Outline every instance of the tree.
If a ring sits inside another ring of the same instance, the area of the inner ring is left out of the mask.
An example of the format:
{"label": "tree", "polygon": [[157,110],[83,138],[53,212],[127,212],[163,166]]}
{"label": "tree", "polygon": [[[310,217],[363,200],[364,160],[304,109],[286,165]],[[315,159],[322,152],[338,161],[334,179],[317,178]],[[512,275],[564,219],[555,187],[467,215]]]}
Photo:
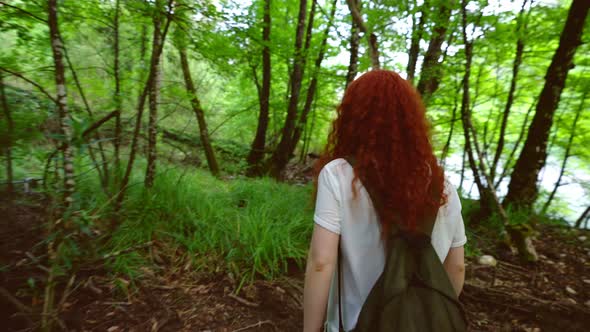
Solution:
{"label": "tree", "polygon": [[[407,76],[407,81],[413,81],[420,49],[420,42],[422,38],[424,31],[424,27],[426,22],[427,16],[430,10],[429,1],[425,0],[420,7],[420,17],[417,23],[415,14],[412,19],[412,30],[410,48],[408,53]],[[418,7],[416,1],[414,2],[415,7]]]}
{"label": "tree", "polygon": [[498,138],[498,142],[490,171],[492,180],[494,180],[498,163],[504,147],[506,130],[509,116],[512,105],[514,101],[514,97],[516,90],[516,84],[524,50],[524,34],[527,28],[527,18],[523,16],[527,0],[524,0],[520,11],[517,18],[516,35],[517,33],[516,51],[512,71],[512,77],[507,99],[502,117],[500,132]]}
{"label": "tree", "polygon": [[432,37],[431,37],[428,48],[425,54],[417,88],[423,99],[427,102],[430,97],[438,88],[442,74],[441,63],[439,63],[442,47],[450,22],[451,13],[455,3],[454,1],[440,1],[439,15],[436,19]]}
{"label": "tree", "polygon": [[0,76],[0,104],[2,108],[5,119],[6,117],[7,129],[6,136],[2,143],[6,161],[6,170],[7,190],[8,194],[12,194],[14,190],[13,178],[12,161],[12,149],[14,133],[14,122],[9,108],[5,91],[5,86],[2,73]]}
{"label": "tree", "polygon": [[[350,52],[349,64],[347,70],[345,89],[353,81],[357,74],[358,70],[358,55],[360,43],[360,38],[359,27],[354,18],[352,18],[351,28],[350,45],[349,54]],[[360,9],[360,4],[359,0],[355,0],[356,7]]]}
{"label": "tree", "polygon": [[141,125],[141,121],[146,99],[149,91],[153,83],[152,81],[156,78],[156,73],[163,49],[166,36],[172,19],[172,15],[174,11],[174,0],[169,0],[167,7],[167,17],[160,39],[160,43],[152,43],[157,46],[153,49],[150,63],[150,67],[147,79],[139,98],[137,108],[137,113],[131,144],[129,158],[123,179],[122,178],[120,189],[116,197],[114,205],[115,218],[113,222],[117,220],[117,215],[121,208],[130,179],[137,151],[137,147]]}
{"label": "tree", "polygon": [[590,2],[585,0],[574,0],[571,5],[566,22],[561,35],[559,45],[554,55],[545,77],[545,83],[539,97],[535,113],[522,150],[514,168],[508,188],[508,192],[503,202],[504,206],[513,206],[517,208],[531,209],[538,192],[537,181],[539,172],[545,165],[547,154],[547,142],[554,114],[558,106],[561,93],[564,87],[568,72],[572,65],[573,58],[577,48],[581,43],[581,38],[585,20],[590,6]]}
{"label": "tree", "polygon": [[584,105],[585,99],[588,94],[588,89],[583,94],[579,107],[577,108],[570,132],[563,160],[561,166],[559,175],[554,187],[547,200],[542,208],[543,215],[547,210],[551,203],[558,189],[561,185],[561,182],[566,168],[567,162],[571,155],[571,150],[573,141],[575,136],[577,125],[581,115]]}
{"label": "tree", "polygon": [[159,94],[161,70],[160,65],[160,55],[155,53],[163,48],[164,41],[161,32],[161,14],[162,0],[157,0],[154,5],[153,24],[152,55],[152,59],[156,59],[149,72],[153,71],[153,76],[149,83],[148,93],[149,103],[149,120],[147,129],[148,133],[147,164],[145,179],[145,186],[149,188],[153,186],[156,171],[157,149],[158,98]]}
{"label": "tree", "polygon": [[120,39],[119,27],[120,9],[120,0],[116,0],[115,5],[115,11],[113,21],[113,72],[115,83],[115,92],[114,96],[116,116],[115,123],[114,151],[115,165],[115,178],[118,182],[120,175],[120,152],[122,129],[121,119],[122,111],[121,79],[120,74],[120,49],[119,45]]}
{"label": "tree", "polygon": [[219,174],[219,167],[211,144],[205,116],[200,102],[191,76],[188,58],[186,52],[186,47],[182,36],[176,44],[180,57],[180,60],[183,73],[186,90],[189,97],[190,97],[192,109],[197,119],[199,127],[199,137],[207,159],[209,169],[213,175],[218,176]]}
{"label": "tree", "polygon": [[[47,6],[48,10],[48,22],[54,66],[54,72],[57,95],[56,101],[62,140],[59,148],[62,154],[63,160],[64,187],[63,194],[63,207],[61,210],[64,215],[66,210],[71,207],[74,200],[73,196],[75,189],[75,176],[73,160],[73,151],[70,143],[72,136],[72,132],[67,102],[67,92],[65,76],[65,67],[63,61],[64,52],[63,43],[59,30],[57,0],[48,0]],[[72,221],[70,220],[59,222],[61,215],[56,222],[50,222],[49,232],[58,232],[58,236],[48,243],[48,254],[51,265],[46,284],[45,291],[42,321],[42,329],[46,331],[50,331],[52,322],[53,308],[55,293],[55,285],[57,272],[58,256],[57,252],[61,244],[61,237],[59,231]]]}
{"label": "tree", "polygon": [[293,68],[290,80],[291,82],[289,103],[288,105],[287,114],[281,135],[281,140],[270,160],[268,169],[271,176],[275,178],[280,178],[282,172],[291,157],[289,149],[292,137],[295,127],[295,123],[297,115],[297,110],[304,68],[304,56],[302,49],[304,31],[307,9],[307,0],[300,0],[295,40]]}
{"label": "tree", "polygon": [[361,32],[365,34],[368,44],[369,55],[371,62],[372,69],[379,69],[380,67],[379,55],[378,46],[377,35],[369,30],[362,17],[360,10],[362,6],[361,0],[346,0],[348,6],[352,17]]}
{"label": "tree", "polygon": [[262,40],[263,44],[262,51],[262,68],[263,74],[262,81],[262,85],[259,91],[259,103],[260,107],[256,134],[251,146],[250,152],[247,159],[249,166],[249,175],[260,175],[262,170],[260,164],[264,156],[266,140],[266,136],[269,120],[269,112],[272,68],[271,67],[271,56],[270,47],[271,41],[270,37],[271,31],[271,0],[264,0],[264,6]]}

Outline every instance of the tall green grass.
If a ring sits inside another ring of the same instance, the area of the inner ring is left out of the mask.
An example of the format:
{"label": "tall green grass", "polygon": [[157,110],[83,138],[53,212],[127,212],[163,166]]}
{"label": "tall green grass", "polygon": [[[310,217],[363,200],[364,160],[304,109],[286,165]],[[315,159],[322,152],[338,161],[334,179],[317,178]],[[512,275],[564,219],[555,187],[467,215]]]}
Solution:
{"label": "tall green grass", "polygon": [[[270,179],[249,179],[219,180],[203,170],[173,167],[165,170],[166,165],[159,165],[159,173],[152,189],[146,190],[143,185],[144,160],[137,165],[123,208],[122,222],[113,233],[105,250],[118,251],[155,239],[169,246],[183,247],[197,261],[196,268],[208,268],[204,264],[215,259],[221,259],[227,270],[242,281],[260,277],[271,279],[286,273],[289,263],[304,264],[312,228],[311,186],[296,186],[279,183]],[[87,209],[99,209],[106,205],[106,196],[99,192],[99,183],[90,177],[78,182],[78,193]],[[141,256],[131,253],[116,258],[110,265],[114,270],[132,277],[136,275],[137,269],[146,262]]]}

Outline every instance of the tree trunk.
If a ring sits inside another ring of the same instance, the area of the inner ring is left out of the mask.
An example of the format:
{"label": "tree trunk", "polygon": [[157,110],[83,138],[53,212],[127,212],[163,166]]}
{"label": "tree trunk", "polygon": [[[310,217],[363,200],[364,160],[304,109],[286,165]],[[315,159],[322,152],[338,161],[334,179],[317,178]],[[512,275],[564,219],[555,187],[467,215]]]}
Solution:
{"label": "tree trunk", "polygon": [[[100,164],[97,160],[92,147],[88,144],[88,149],[91,159],[95,166],[101,182],[103,191],[108,195],[109,172],[107,159],[104,150],[100,134],[96,132],[93,136],[98,142],[97,144],[99,153],[101,157]],[[62,39],[62,44],[63,54],[65,59],[72,74],[72,77],[82,100],[86,111],[91,121],[94,121],[94,116],[79,79],[78,78],[77,73],[69,57],[64,41]]]}
{"label": "tree trunk", "polygon": [[173,0],[169,0],[167,7],[168,10],[166,22],[165,26],[161,35],[161,41],[155,52],[152,52],[152,55],[148,77],[138,101],[137,109],[137,113],[130,150],[129,159],[123,178],[121,182],[121,186],[116,199],[114,208],[115,218],[116,219],[122,205],[130,178],[137,151],[137,146],[141,124],[142,115],[149,90],[155,77],[157,68],[165,40],[171,21],[171,17],[174,9],[173,6]]}
{"label": "tree trunk", "polygon": [[527,27],[524,16],[524,12],[527,0],[524,0],[519,14],[517,20],[517,26],[516,31],[517,37],[515,58],[514,59],[512,73],[512,77],[507,99],[502,118],[499,137],[497,146],[490,171],[491,180],[495,180],[496,170],[497,166],[504,147],[506,130],[510,110],[513,103],[519,69],[522,62],[522,57],[524,49],[524,38],[523,34]]}
{"label": "tree trunk", "polygon": [[361,0],[346,0],[348,6],[351,13],[352,18],[356,23],[360,31],[364,33],[367,39],[368,45],[368,49],[371,62],[372,69],[375,70],[380,69],[380,65],[379,56],[377,36],[373,32],[369,31],[362,17],[360,10],[362,6]]}
{"label": "tree trunk", "polygon": [[0,101],[7,124],[7,128],[6,139],[2,144],[5,155],[6,167],[7,192],[11,198],[11,195],[14,191],[13,177],[12,162],[12,151],[14,132],[14,122],[8,105],[7,98],[5,92],[5,87],[2,74],[0,74]]}
{"label": "tree trunk", "polygon": [[551,193],[550,194],[548,199],[544,205],[541,213],[545,214],[553,199],[557,191],[561,184],[561,181],[565,171],[568,159],[569,159],[572,145],[576,130],[576,126],[581,114],[584,107],[584,102],[586,97],[588,93],[587,90],[583,94],[581,100],[580,105],[577,110],[571,127],[570,134],[566,148],[565,154],[562,163],[559,176]]}
{"label": "tree trunk", "polygon": [[539,98],[534,117],[521,153],[516,163],[508,188],[508,193],[504,201],[505,206],[514,206],[519,208],[530,209],[535,201],[538,193],[537,182],[539,171],[544,167],[547,155],[546,151],[547,141],[552,123],[554,113],[558,106],[561,93],[564,87],[568,72],[571,67],[575,52],[580,43],[585,20],[590,6],[590,2],[586,0],[574,0],[571,5],[565,25],[560,38],[560,42],[547,72],[544,86]]}
{"label": "tree trunk", "polygon": [[67,94],[65,76],[65,67],[63,61],[63,56],[64,52],[63,43],[59,32],[57,12],[57,0],[48,0],[48,9],[49,17],[48,22],[50,33],[50,39],[54,62],[55,72],[55,79],[57,91],[57,105],[60,123],[60,128],[63,139],[60,149],[63,155],[64,179],[64,185],[63,200],[66,208],[70,206],[73,201],[73,195],[75,188],[75,177],[73,161],[73,153],[70,142],[72,136],[72,132],[67,102]]}
{"label": "tree trunk", "polygon": [[281,140],[271,158],[269,166],[269,171],[270,175],[277,179],[281,177],[282,172],[291,157],[289,149],[295,127],[295,123],[297,115],[297,110],[304,68],[304,55],[302,52],[302,47],[305,24],[307,8],[307,0],[300,0],[298,20],[296,32],[295,43],[294,62],[293,71],[291,75],[291,91],[285,123],[282,130]]}
{"label": "tree trunk", "polygon": [[[465,53],[466,61],[463,82],[463,92],[461,105],[460,109],[465,143],[465,150],[467,155],[468,163],[473,173],[474,181],[479,191],[482,210],[489,207],[487,194],[489,190],[485,186],[481,179],[482,179],[474,154],[474,148],[472,144],[470,132],[471,123],[470,114],[470,103],[469,78],[471,73],[472,51],[473,46],[472,42],[465,39]],[[484,215],[489,215],[491,211],[485,211]]]}
{"label": "tree trunk", "polygon": [[[464,89],[463,91],[464,95],[461,109],[462,113],[463,127],[465,134],[466,148],[469,158],[470,167],[472,168],[480,194],[480,209],[484,213],[484,217],[490,215],[492,206],[500,218],[507,234],[514,243],[522,259],[526,261],[536,261],[538,258],[536,251],[532,243],[530,228],[525,225],[510,225],[507,215],[496,194],[493,183],[486,169],[485,160],[482,152],[478,144],[476,132],[472,124],[469,109],[469,78],[473,47],[473,42],[468,40],[467,33],[467,17],[466,10],[467,0],[463,0],[461,9],[462,15],[462,26],[463,38],[465,46],[466,61],[465,74],[463,84]],[[473,153],[469,147],[470,143],[470,135],[473,139],[473,145],[478,156],[480,169],[478,170],[473,157]],[[480,171],[485,181],[485,187],[479,176]]]}
{"label": "tree trunk", "polygon": [[115,184],[117,185],[120,178],[121,163],[120,160],[120,152],[122,129],[121,119],[122,107],[122,101],[120,81],[119,44],[119,26],[120,4],[120,0],[116,0],[115,7],[115,11],[113,23],[113,37],[114,67],[115,93],[114,99],[115,103],[115,109],[116,113],[115,124],[114,150],[115,172]]}
{"label": "tree trunk", "polygon": [[[420,13],[420,17],[418,22],[416,25],[416,18],[414,15],[413,25],[410,48],[408,54],[407,76],[407,80],[411,82],[414,80],[415,71],[420,49],[420,42],[422,38],[424,31],[424,26],[427,18],[427,14],[430,10],[429,1],[425,0],[421,7]],[[416,0],[413,5],[417,6]]]}
{"label": "tree trunk", "polygon": [[197,96],[196,91],[190,72],[188,60],[185,49],[179,47],[179,51],[181,63],[186,89],[191,99],[191,105],[197,119],[199,127],[199,135],[207,160],[209,169],[214,176],[219,176],[219,169],[213,148],[212,148],[203,109]]}
{"label": "tree trunk", "polygon": [[451,117],[451,125],[448,136],[447,135],[447,140],[443,148],[441,158],[441,164],[444,166],[447,155],[450,148],[451,141],[454,130],[456,120],[456,113],[458,106],[458,97],[459,89],[456,89],[454,96],[454,104]]}
{"label": "tree trunk", "polygon": [[302,131],[306,124],[308,115],[311,110],[317,88],[318,76],[321,69],[321,64],[324,58],[330,29],[331,29],[335,14],[336,8],[336,0],[333,0],[332,7],[330,14],[329,21],[324,32],[318,55],[315,62],[315,67],[312,76],[310,84],[308,88],[304,107],[300,115],[298,123],[293,135],[292,144],[289,148],[292,155],[300,139]]}
{"label": "tree trunk", "polygon": [[576,220],[575,225],[576,228],[580,228],[582,225],[582,221],[583,223],[585,219],[586,221],[590,216],[590,206],[588,206],[585,211],[581,214],[579,218]]}
{"label": "tree trunk", "polygon": [[520,129],[518,137],[504,165],[502,172],[499,177],[495,184],[497,188],[506,176],[509,170],[515,155],[523,139],[526,132],[528,121],[533,108],[536,104],[536,99],[528,109]]}
{"label": "tree trunk", "polygon": [[[350,43],[350,56],[348,69],[347,71],[345,89],[346,89],[350,83],[354,80],[358,72],[358,55],[360,43],[360,38],[359,27],[353,17],[352,21]],[[357,7],[360,8],[359,0],[355,0]]]}
{"label": "tree trunk", "polygon": [[264,152],[266,143],[266,133],[268,128],[269,118],[270,91],[271,87],[271,75],[272,71],[271,64],[270,43],[271,23],[271,0],[265,0],[264,5],[263,25],[262,38],[263,42],[262,59],[262,67],[263,73],[262,82],[262,86],[259,93],[259,99],[260,109],[255,139],[252,143],[250,152],[247,159],[249,167],[248,174],[253,176],[260,175],[262,170],[260,164],[264,156]]}
{"label": "tree trunk", "polygon": [[442,45],[445,40],[445,36],[449,26],[452,9],[454,5],[454,1],[441,1],[440,13],[437,19],[436,24],[433,30],[433,34],[423,60],[423,63],[417,88],[426,104],[429,98],[438,88],[442,74],[441,63],[438,62],[441,54]]}
{"label": "tree trunk", "polygon": [[[63,157],[64,188],[63,193],[63,208],[59,209],[62,213],[72,206],[74,200],[73,196],[75,189],[75,176],[73,160],[73,151],[70,144],[72,136],[72,132],[69,113],[67,103],[67,93],[65,75],[65,67],[63,61],[64,51],[64,47],[59,30],[57,0],[48,0],[48,22],[50,37],[50,41],[54,63],[54,71],[57,94],[56,103],[59,119],[62,141],[59,148]],[[66,225],[70,224],[70,220],[63,220],[60,223],[51,221],[49,223],[49,232],[55,236],[48,244],[48,256],[50,264],[50,270],[45,289],[41,326],[42,330],[50,331],[53,320],[54,310],[55,284],[55,277],[57,274],[58,262],[58,248],[60,247],[62,235],[57,228],[62,228]],[[56,216],[60,221],[65,215]]]}
{"label": "tree trunk", "polygon": [[152,70],[154,71],[153,78],[150,82],[149,93],[148,91],[149,105],[148,138],[147,165],[144,184],[148,188],[152,187],[155,177],[156,172],[157,150],[157,126],[158,118],[157,111],[161,71],[160,64],[160,57],[154,53],[163,47],[163,42],[161,39],[161,15],[160,11],[161,7],[161,1],[156,1],[155,3],[156,11],[153,18],[153,27],[152,58],[158,58],[154,64]]}

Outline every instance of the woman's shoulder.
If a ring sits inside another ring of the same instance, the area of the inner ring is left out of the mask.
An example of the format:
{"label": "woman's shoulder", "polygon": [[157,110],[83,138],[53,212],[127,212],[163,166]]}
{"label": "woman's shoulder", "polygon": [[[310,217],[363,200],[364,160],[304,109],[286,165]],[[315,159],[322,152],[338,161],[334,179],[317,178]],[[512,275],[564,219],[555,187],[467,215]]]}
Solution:
{"label": "woman's shoulder", "polygon": [[324,165],[320,172],[320,174],[325,173],[327,173],[333,176],[343,172],[341,171],[347,168],[351,168],[350,164],[343,158],[336,158]]}

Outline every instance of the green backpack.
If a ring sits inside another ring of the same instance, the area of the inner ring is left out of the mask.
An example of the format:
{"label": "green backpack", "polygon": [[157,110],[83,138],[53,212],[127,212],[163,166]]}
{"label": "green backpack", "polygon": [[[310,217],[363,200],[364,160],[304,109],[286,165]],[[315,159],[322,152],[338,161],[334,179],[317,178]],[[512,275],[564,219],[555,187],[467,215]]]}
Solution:
{"label": "green backpack", "polygon": [[[410,233],[399,228],[394,225],[388,243],[389,251],[386,257],[384,270],[371,290],[363,305],[353,332],[369,331],[374,332],[382,331],[393,332],[427,332],[466,331],[467,324],[464,312],[446,272],[431,243],[431,235],[435,220],[434,216],[419,226],[419,232]],[[342,312],[340,295],[342,290],[341,275],[341,255],[339,246],[338,260],[339,296],[339,311]],[[374,205],[379,206],[380,202],[367,186],[363,183]],[[342,323],[342,315],[340,315],[339,330],[344,331]],[[350,160],[349,164],[354,165]]]}

